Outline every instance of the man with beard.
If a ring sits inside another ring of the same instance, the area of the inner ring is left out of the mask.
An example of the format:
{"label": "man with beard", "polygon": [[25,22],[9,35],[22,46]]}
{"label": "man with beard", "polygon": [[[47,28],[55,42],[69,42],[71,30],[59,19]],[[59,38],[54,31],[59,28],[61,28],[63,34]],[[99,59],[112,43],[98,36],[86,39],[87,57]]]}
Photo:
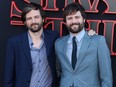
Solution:
{"label": "man with beard", "polygon": [[56,73],[55,60],[54,45],[55,41],[59,36],[60,35],[50,30],[47,30],[43,29],[43,24],[45,20],[45,13],[40,5],[33,3],[29,3],[31,4],[27,4],[27,6],[23,9],[22,14],[22,19],[25,25],[27,26],[28,30],[26,33],[20,35],[13,38],[9,39],[7,49],[6,59],[5,74],[5,83],[4,87],[57,87],[56,84]]}
{"label": "man with beard", "polygon": [[60,87],[112,87],[112,73],[111,66],[110,53],[108,48],[104,37],[99,35],[88,36],[86,31],[85,30],[84,24],[86,19],[86,16],[84,8],[78,3],[72,3],[70,4],[64,8],[63,15],[64,22],[65,22],[69,32],[69,35],[62,37],[56,40],[55,45],[55,50],[58,61],[60,63],[60,67],[58,69],[60,68],[61,74]]}

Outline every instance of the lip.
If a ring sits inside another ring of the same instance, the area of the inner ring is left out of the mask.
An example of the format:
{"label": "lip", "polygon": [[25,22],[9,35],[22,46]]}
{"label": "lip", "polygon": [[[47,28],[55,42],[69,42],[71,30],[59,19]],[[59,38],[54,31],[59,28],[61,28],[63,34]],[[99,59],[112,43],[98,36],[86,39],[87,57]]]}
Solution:
{"label": "lip", "polygon": [[30,27],[36,28],[39,26],[37,25],[33,25]]}
{"label": "lip", "polygon": [[71,27],[76,26],[80,26],[76,24],[73,25],[71,25]]}
{"label": "lip", "polygon": [[37,26],[37,24],[32,24],[34,25],[30,25],[33,26]]}

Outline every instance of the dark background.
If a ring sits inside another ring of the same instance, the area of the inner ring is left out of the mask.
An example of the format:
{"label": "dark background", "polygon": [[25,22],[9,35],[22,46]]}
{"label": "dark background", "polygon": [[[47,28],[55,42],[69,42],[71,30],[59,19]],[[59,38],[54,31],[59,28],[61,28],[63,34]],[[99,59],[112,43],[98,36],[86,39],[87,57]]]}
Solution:
{"label": "dark background", "polygon": [[[25,31],[23,27],[25,26],[21,26],[11,25],[10,22],[11,18],[10,17],[11,1],[13,0],[0,0],[0,87],[3,87],[4,75],[4,68],[5,60],[6,46],[8,38],[10,38],[11,37],[19,34],[26,31],[26,29]],[[66,0],[55,0],[59,2],[57,2],[57,7],[60,8],[59,12],[55,12],[51,11],[50,13],[50,11],[46,11],[47,17],[60,17],[61,19],[62,15],[62,10],[60,9],[64,7],[64,1]],[[99,18],[106,7],[105,3],[101,0],[99,2],[98,8],[96,8],[100,11],[98,12],[100,13],[96,14],[87,13],[87,19],[98,19],[98,16]],[[113,87],[116,87],[116,67],[115,69],[116,63],[116,54],[115,56],[111,56],[112,65],[113,77]],[[24,6],[24,1],[22,0],[14,0],[17,4],[20,9],[22,9]],[[109,15],[105,14],[107,15],[103,15],[103,18],[109,20],[109,19],[116,20],[116,15]],[[64,28],[63,34],[66,35],[67,33],[67,32]],[[114,40],[116,39],[116,33],[114,35],[115,39]],[[115,33],[116,31],[116,25],[114,31],[115,29]],[[102,30],[101,32],[98,33],[101,34],[102,34]],[[90,0],[91,2],[94,0]],[[103,27],[102,25],[101,23],[101,27]],[[114,46],[115,48],[113,49],[116,49],[116,47]]]}

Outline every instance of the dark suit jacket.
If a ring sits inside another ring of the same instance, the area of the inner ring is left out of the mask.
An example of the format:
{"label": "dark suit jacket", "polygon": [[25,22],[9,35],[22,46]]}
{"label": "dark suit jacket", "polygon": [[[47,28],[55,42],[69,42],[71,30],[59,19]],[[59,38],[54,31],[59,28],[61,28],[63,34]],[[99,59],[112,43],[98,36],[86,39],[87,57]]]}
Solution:
{"label": "dark suit jacket", "polygon": [[[27,32],[23,34],[13,38],[9,39],[7,47],[6,61],[5,70],[5,79],[4,83],[5,83],[4,87],[29,87],[31,77],[32,73],[32,64],[30,50],[29,46],[28,35],[27,35],[28,33]],[[53,87],[55,86],[56,77],[55,60],[54,44],[55,40],[60,36],[57,33],[49,30],[44,30],[44,36],[45,36],[44,40],[46,48],[47,56],[50,67],[52,72],[53,80]]]}

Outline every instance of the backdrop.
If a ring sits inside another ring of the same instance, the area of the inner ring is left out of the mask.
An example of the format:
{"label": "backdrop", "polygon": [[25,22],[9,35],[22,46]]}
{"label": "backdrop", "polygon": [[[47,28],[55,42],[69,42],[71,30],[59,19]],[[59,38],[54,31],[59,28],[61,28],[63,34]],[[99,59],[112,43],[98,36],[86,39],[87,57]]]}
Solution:
{"label": "backdrop", "polygon": [[34,2],[41,4],[46,12],[46,16],[47,16],[46,20],[46,24],[43,26],[47,29],[48,28],[52,30],[55,30],[59,32],[60,36],[63,36],[68,34],[66,27],[63,21],[62,20],[62,11],[65,6],[70,3],[74,2],[78,2],[84,6],[86,10],[87,16],[86,24],[85,25],[87,30],[91,29],[95,30],[98,34],[103,35],[106,37],[106,40],[111,53],[112,68],[113,76],[113,87],[116,87],[116,67],[115,69],[116,63],[116,0],[0,0],[0,87],[3,87],[4,75],[4,69],[6,50],[6,46],[8,38],[19,34],[25,32],[23,24],[20,18],[22,8],[24,7],[25,3]]}

